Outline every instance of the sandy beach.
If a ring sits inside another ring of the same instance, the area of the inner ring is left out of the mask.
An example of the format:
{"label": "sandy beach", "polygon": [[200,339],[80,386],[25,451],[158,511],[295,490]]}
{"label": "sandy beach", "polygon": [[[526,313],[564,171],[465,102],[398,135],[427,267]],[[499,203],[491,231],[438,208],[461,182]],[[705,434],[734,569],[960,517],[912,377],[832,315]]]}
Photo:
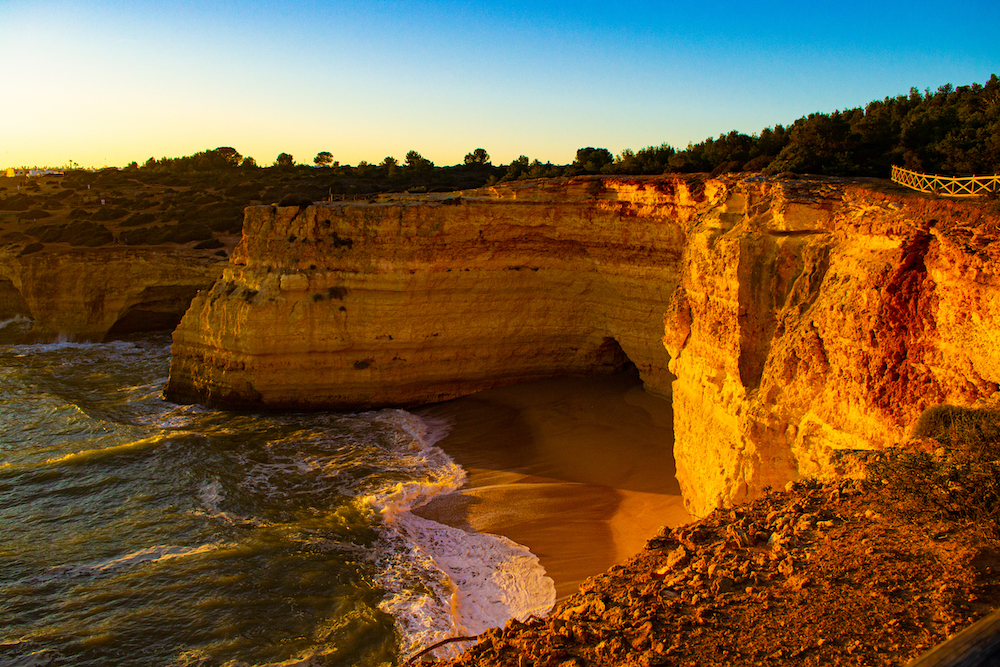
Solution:
{"label": "sandy beach", "polygon": [[416,513],[455,527],[503,535],[531,549],[555,582],[559,600],[575,592],[582,581],[637,553],[661,525],[674,526],[693,520],[684,509],[674,471],[672,452],[672,410],[668,401],[645,393],[635,371],[608,377],[559,378],[494,389],[419,410],[420,416],[449,423],[450,431],[438,444],[468,472],[467,485],[458,493],[433,501]]}

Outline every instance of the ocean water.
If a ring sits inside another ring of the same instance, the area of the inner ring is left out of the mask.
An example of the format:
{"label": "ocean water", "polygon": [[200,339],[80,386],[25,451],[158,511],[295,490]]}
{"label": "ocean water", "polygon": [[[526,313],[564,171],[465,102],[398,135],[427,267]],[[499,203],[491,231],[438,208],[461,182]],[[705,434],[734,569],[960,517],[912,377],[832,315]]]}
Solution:
{"label": "ocean water", "polygon": [[100,344],[0,345],[0,665],[395,665],[422,648],[447,637],[476,634],[507,619],[545,613],[555,600],[554,585],[529,550],[505,538],[451,528],[411,513],[411,509],[460,487],[466,474],[436,444],[450,425],[394,409],[352,414],[243,414],[171,404],[160,398],[169,365],[169,336],[146,336]]}

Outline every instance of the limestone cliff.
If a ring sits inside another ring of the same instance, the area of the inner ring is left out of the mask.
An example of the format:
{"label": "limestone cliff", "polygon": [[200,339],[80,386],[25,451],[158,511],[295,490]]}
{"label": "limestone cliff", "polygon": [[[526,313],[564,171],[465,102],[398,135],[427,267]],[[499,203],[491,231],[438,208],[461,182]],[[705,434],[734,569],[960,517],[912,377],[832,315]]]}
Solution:
{"label": "limestone cliff", "polygon": [[175,334],[168,397],[183,401],[203,401],[230,406],[293,409],[324,407],[356,409],[385,405],[411,405],[448,399],[492,386],[560,374],[608,372],[620,367],[625,355],[637,365],[648,388],[657,393],[669,392],[668,356],[661,342],[664,307],[677,284],[686,225],[698,206],[683,183],[583,180],[534,183],[460,195],[369,204],[335,203],[310,206],[247,208],[243,238],[221,280],[194,302]]}
{"label": "limestone cliff", "polygon": [[996,398],[1000,379],[1000,278],[997,274],[999,215],[987,215],[975,204],[928,199],[917,195],[887,195],[863,186],[834,182],[785,182],[778,188],[753,180],[735,183],[690,232],[680,284],[665,318],[664,342],[673,359],[670,368],[678,376],[673,388],[678,476],[691,512],[698,515],[802,476],[828,478],[851,472],[850,450],[880,448],[905,441],[908,428],[925,408],[942,403],[965,405]]}
{"label": "limestone cliff", "polygon": [[68,248],[51,252],[39,252],[20,256],[9,254],[0,258],[0,321],[6,325],[0,328],[0,342],[47,342],[55,340],[100,341],[108,335],[172,329],[180,319],[198,290],[211,286],[221,273],[222,265],[218,258],[164,247]]}
{"label": "limestone cliff", "polygon": [[608,372],[627,358],[636,364],[648,391],[673,398],[678,474],[689,508],[697,516],[798,476],[832,476],[846,471],[841,451],[887,446],[903,439],[908,425],[925,407],[944,402],[969,404],[998,394],[1000,350],[995,344],[1000,315],[996,269],[998,217],[972,204],[931,200],[845,181],[726,178],[705,181],[664,178],[587,178],[526,182],[472,192],[381,201],[247,209],[242,240],[219,282],[196,298],[175,334],[168,398],[237,407],[295,409],[409,405],[441,400],[493,386],[554,374]]}

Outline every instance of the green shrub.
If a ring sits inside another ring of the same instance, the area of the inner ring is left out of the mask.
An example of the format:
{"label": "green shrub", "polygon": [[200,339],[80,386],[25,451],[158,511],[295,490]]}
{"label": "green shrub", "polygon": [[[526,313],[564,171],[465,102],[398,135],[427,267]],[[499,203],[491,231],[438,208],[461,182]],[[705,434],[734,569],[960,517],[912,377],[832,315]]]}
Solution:
{"label": "green shrub", "polygon": [[36,204],[36,200],[26,194],[17,194],[10,197],[0,200],[0,210],[15,211],[26,211]]}
{"label": "green shrub", "polygon": [[120,223],[121,227],[135,227],[145,225],[155,221],[157,216],[149,213],[135,213]]}
{"label": "green shrub", "polygon": [[758,172],[764,169],[775,159],[774,156],[764,155],[760,155],[750,160],[743,165],[742,170],[750,172]]}
{"label": "green shrub", "polygon": [[108,221],[120,219],[128,215],[128,210],[114,206],[103,206],[92,214],[91,220],[96,221]]}
{"label": "green shrub", "polygon": [[34,253],[40,251],[44,248],[44,245],[40,243],[32,243],[24,247],[18,256],[22,256]]}
{"label": "green shrub", "polygon": [[178,243],[185,243],[193,241],[204,241],[213,238],[212,231],[206,225],[195,223],[181,223],[174,228],[175,232],[170,241]]}
{"label": "green shrub", "polygon": [[966,408],[940,404],[926,410],[913,427],[912,435],[934,446],[934,451],[891,450],[880,454],[868,462],[869,482],[882,491],[885,500],[905,512],[915,516],[926,515],[964,520],[993,538],[1000,539],[1000,411]]}
{"label": "green shrub", "polygon": [[18,218],[23,220],[44,218],[52,216],[49,212],[39,209],[34,209],[19,213]]}
{"label": "green shrub", "polygon": [[296,194],[287,194],[276,204],[283,207],[288,206],[297,206],[301,208],[308,207],[313,203],[313,199]]}
{"label": "green shrub", "polygon": [[225,196],[237,198],[242,200],[257,199],[263,188],[261,184],[257,183],[240,183],[229,187],[224,192]]}

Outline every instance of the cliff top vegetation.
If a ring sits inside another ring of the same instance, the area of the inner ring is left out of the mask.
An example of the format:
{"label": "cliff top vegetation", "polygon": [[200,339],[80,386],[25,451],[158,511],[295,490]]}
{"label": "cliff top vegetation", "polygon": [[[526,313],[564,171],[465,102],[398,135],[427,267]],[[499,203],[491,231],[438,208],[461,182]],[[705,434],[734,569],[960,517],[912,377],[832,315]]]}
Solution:
{"label": "cliff top vegetation", "polygon": [[953,175],[1000,173],[1000,79],[994,73],[986,83],[955,87],[951,85],[873,101],[863,107],[807,115],[787,127],[778,124],[751,135],[732,131],[679,150],[665,143],[614,155],[605,148],[583,147],[568,166],[522,156],[506,165],[493,165],[485,148],[474,148],[459,165],[438,166],[413,149],[400,161],[389,155],[379,162],[342,165],[331,151],[320,151],[307,166],[284,151],[266,168],[228,145],[177,158],[165,157],[94,172],[76,169],[32,179],[0,177],[0,243],[33,252],[53,243],[94,246],[117,242],[135,244],[195,243],[207,250],[228,246],[241,227],[243,207],[253,204],[312,201],[334,198],[361,199],[383,192],[432,192],[464,190],[507,181],[592,174],[615,175],[645,175],[758,171],[771,175],[788,172],[888,178],[892,164],[926,172]]}

